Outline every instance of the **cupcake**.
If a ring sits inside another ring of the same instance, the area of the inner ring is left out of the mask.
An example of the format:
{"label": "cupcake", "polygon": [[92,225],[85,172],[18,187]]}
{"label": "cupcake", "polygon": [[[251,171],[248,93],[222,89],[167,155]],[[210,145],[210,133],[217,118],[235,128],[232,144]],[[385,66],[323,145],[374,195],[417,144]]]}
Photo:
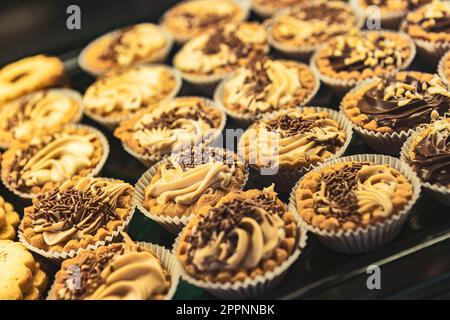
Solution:
{"label": "cupcake", "polygon": [[[169,251],[155,245],[143,243],[135,243],[128,239],[125,243],[115,243],[108,246],[102,246],[93,251],[85,250],[75,257],[64,261],[55,277],[55,281],[48,295],[48,300],[169,300],[175,292],[179,277],[176,268],[175,262]],[[79,273],[79,280],[74,278],[74,272]]]}
{"label": "cupcake", "polygon": [[132,198],[133,192],[133,186],[118,180],[85,177],[77,180],[70,180],[55,188],[34,198],[32,205],[24,209],[24,217],[21,222],[19,236],[21,241],[31,250],[47,258],[62,259],[75,256],[80,250],[87,248],[91,249],[112,241],[128,224],[134,212],[134,206]]}
{"label": "cupcake", "polygon": [[251,0],[252,10],[260,16],[263,17],[269,17],[279,10],[299,4],[309,2],[305,0]]}
{"label": "cupcake", "polygon": [[181,43],[185,42],[198,35],[202,34],[207,30],[220,28],[229,23],[238,23],[246,19],[248,15],[248,8],[239,1],[231,0],[195,0],[191,1],[185,1],[174,6],[167,11],[164,15],[161,24],[167,32],[171,34],[177,42]]}
{"label": "cupcake", "polygon": [[83,103],[87,114],[96,121],[110,128],[114,128],[123,120],[129,118],[138,112],[145,109],[151,108],[151,106],[165,100],[173,98],[178,92],[181,86],[181,78],[178,71],[163,65],[144,65],[146,64],[109,72],[98,78],[86,91],[83,98]]}
{"label": "cupcake", "polygon": [[234,298],[245,298],[261,294],[270,289],[281,279],[289,267],[298,257],[305,244],[305,234],[299,231],[299,225],[293,215],[277,197],[272,187],[261,190],[252,190],[228,193],[215,207],[203,207],[199,214],[190,221],[176,241],[174,251],[180,264],[182,277],[190,283],[202,288],[219,297]]}
{"label": "cupcake", "polygon": [[438,66],[438,72],[441,78],[446,84],[450,89],[450,50],[448,53],[443,56]]}
{"label": "cupcake", "polygon": [[0,147],[8,148],[14,141],[19,141],[23,142],[28,141],[36,136],[58,132],[64,125],[77,122],[82,118],[83,107],[82,106],[81,95],[76,91],[68,89],[52,89],[38,91],[18,98],[6,104],[0,111]]}
{"label": "cupcake", "polygon": [[115,131],[115,136],[123,142],[124,149],[145,164],[149,166],[169,155],[188,147],[201,144],[207,145],[213,143],[221,133],[225,124],[226,119],[224,114],[213,105],[212,101],[199,97],[180,97],[172,100],[160,103],[154,110],[141,112],[135,116],[128,120],[121,122],[119,126]]}
{"label": "cupcake", "polygon": [[246,22],[238,24],[231,24],[224,27],[211,30],[195,37],[188,41],[175,56],[173,62],[174,66],[182,72],[182,75],[185,80],[205,90],[213,90],[216,84],[228,74],[237,69],[248,64],[255,56],[259,56],[263,52],[268,52],[267,37],[266,32],[263,26],[255,22]]}
{"label": "cupcake", "polygon": [[[358,13],[364,16],[368,19],[371,19],[371,15],[376,13],[371,10],[374,6],[378,11],[381,19],[380,23],[382,28],[398,29],[402,19],[410,12],[424,5],[431,3],[433,0],[351,0],[351,3]],[[378,18],[378,15],[374,16]]]}
{"label": "cupcake", "polygon": [[63,63],[56,57],[41,55],[37,55],[35,56],[27,57],[7,65],[0,69],[0,85],[1,89],[0,94],[0,109],[5,102],[10,101],[22,95],[41,89],[55,86],[61,82],[64,71]]}
{"label": "cupcake", "polygon": [[245,166],[233,152],[218,148],[192,147],[173,155],[164,161],[158,163],[148,170],[137,183],[136,188],[139,209],[147,216],[159,223],[171,232],[178,233],[195,214],[204,206],[213,206],[229,192],[241,190],[245,186],[247,178],[247,170]]}
{"label": "cupcake", "polygon": [[450,118],[442,118],[421,129],[408,139],[402,149],[402,159],[409,164],[417,174],[425,189],[437,200],[447,205],[450,205]]}
{"label": "cupcake", "polygon": [[42,269],[41,265],[34,259],[32,254],[20,243],[9,240],[0,240],[0,268],[1,272],[0,283],[0,300],[39,300],[42,296],[48,285],[48,278],[46,274]]}
{"label": "cupcake", "polygon": [[400,72],[396,75],[372,80],[365,83],[348,93],[343,99],[341,108],[345,114],[354,124],[354,128],[372,148],[382,153],[397,153],[407,137],[419,125],[428,123],[450,111],[450,92],[445,87],[439,77],[431,74],[409,71],[407,72]]}
{"label": "cupcake", "polygon": [[433,0],[433,2],[409,13],[403,21],[400,29],[409,34],[416,44],[419,53],[424,61],[428,61],[436,64],[442,56],[444,54],[450,49],[450,2],[448,1]]}
{"label": "cupcake", "polygon": [[350,142],[352,135],[351,127],[347,120],[337,112],[329,109],[317,107],[307,107],[301,108],[284,110],[273,113],[254,122],[245,132],[239,140],[239,153],[246,163],[266,180],[275,183],[275,188],[281,192],[289,191],[302,174],[310,170],[314,165],[342,155]]}
{"label": "cupcake", "polygon": [[293,212],[297,212],[308,230],[315,234],[324,244],[334,250],[347,253],[359,253],[375,249],[391,241],[400,231],[404,223],[409,210],[419,196],[420,190],[420,184],[414,173],[398,159],[379,155],[359,155],[335,160],[321,166],[307,174],[298,182],[291,195],[290,207]]}
{"label": "cupcake", "polygon": [[113,69],[119,69],[144,62],[163,62],[166,58],[172,46],[172,37],[159,26],[149,23],[140,23],[115,30],[95,40],[86,47],[80,54],[78,62],[82,69],[91,74],[97,76]]}
{"label": "cupcake", "polygon": [[68,125],[59,133],[37,137],[28,142],[16,144],[5,152],[2,159],[2,181],[11,191],[24,198],[31,198],[52,188],[59,186],[68,179],[95,175],[99,172],[105,162],[109,152],[109,146],[105,137],[97,130],[91,127],[82,125]]}
{"label": "cupcake", "polygon": [[2,196],[0,196],[0,240],[13,240],[16,235],[16,228],[19,226],[20,218],[18,214],[10,203],[6,202]]}
{"label": "cupcake", "polygon": [[412,61],[415,55],[415,47],[413,41],[405,34],[386,31],[367,31],[359,33],[346,35],[334,38],[328,42],[317,51],[312,58],[311,65],[319,74],[320,79],[338,94],[342,95],[356,85],[360,83],[364,80],[378,76],[394,74],[400,70],[408,67]]}
{"label": "cupcake", "polygon": [[348,4],[338,1],[304,1],[301,5],[283,10],[276,14],[273,19],[269,23],[269,43],[276,49],[290,56],[306,60],[325,42],[336,36],[347,34],[352,30],[359,29],[362,23],[362,19],[356,15],[353,9]]}
{"label": "cupcake", "polygon": [[266,113],[306,104],[313,98],[319,89],[320,83],[318,79],[308,66],[294,61],[286,60],[273,60],[264,55],[252,59],[245,67],[239,69],[230,76],[223,80],[220,86],[216,89],[215,96],[215,100],[217,104],[222,106],[227,114],[243,127],[246,127],[260,115]]}

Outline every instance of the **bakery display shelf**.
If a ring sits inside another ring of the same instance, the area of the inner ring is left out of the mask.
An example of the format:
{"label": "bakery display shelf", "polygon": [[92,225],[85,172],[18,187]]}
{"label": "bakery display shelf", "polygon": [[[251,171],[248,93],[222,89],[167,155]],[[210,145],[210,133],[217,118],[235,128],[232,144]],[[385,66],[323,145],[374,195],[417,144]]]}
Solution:
{"label": "bakery display shelf", "polygon": [[[363,254],[353,255],[343,254],[331,251],[310,234],[306,249],[299,258],[291,267],[283,282],[268,294],[258,298],[275,299],[284,299],[318,297],[329,298],[378,298],[395,297],[406,288],[414,287],[431,279],[450,278],[450,217],[449,208],[433,200],[423,191],[421,197],[413,208],[408,220],[401,232],[391,243],[377,250]],[[111,131],[102,127],[84,115],[82,122],[96,127],[106,134],[111,146],[111,152],[100,176],[122,179],[134,185],[146,169],[141,163],[124,151],[119,140],[114,137]],[[138,211],[129,226],[129,233],[134,240],[152,242],[171,248],[175,237]],[[94,79],[79,68],[77,62],[78,50],[60,56],[64,62],[68,75],[69,86],[84,93],[86,88]],[[381,267],[383,279],[389,279],[384,281],[382,290],[368,290],[366,286],[367,274],[367,266],[376,264]],[[174,299],[208,299],[213,297],[201,290],[182,281]],[[339,98],[332,96],[323,85],[317,96],[310,104],[338,109]],[[345,155],[368,153],[375,153],[355,134],[353,139]],[[19,213],[23,212],[23,208],[30,204],[29,200],[20,199],[9,192],[2,186],[2,195],[13,204]],[[266,182],[257,177],[251,175],[246,188],[260,188],[267,186]],[[203,95],[184,82],[180,95]],[[411,69],[435,72],[417,59]],[[47,261],[45,264],[50,273],[58,270],[56,266]],[[237,128],[232,120],[228,119],[226,128]],[[282,200],[287,202],[288,194],[279,194]],[[174,48],[172,54],[178,49]],[[170,57],[166,63],[170,63]]]}

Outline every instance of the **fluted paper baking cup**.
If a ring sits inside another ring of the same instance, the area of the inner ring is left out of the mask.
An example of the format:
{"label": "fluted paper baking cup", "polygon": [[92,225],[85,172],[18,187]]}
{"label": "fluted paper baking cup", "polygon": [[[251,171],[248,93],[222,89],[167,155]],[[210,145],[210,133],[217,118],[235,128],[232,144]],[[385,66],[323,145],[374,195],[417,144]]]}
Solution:
{"label": "fluted paper baking cup", "polygon": [[[290,192],[293,186],[298,180],[301,177],[323,162],[293,168],[283,168],[283,166],[279,167],[275,175],[261,175],[261,177],[267,181],[273,182],[277,191],[286,193]],[[341,128],[345,131],[346,137],[345,143],[343,145],[337,152],[330,157],[325,159],[323,163],[324,163],[342,156],[348,147],[352,139],[353,134],[351,122],[342,114],[334,110],[323,107],[316,107],[305,106],[296,108],[300,112],[304,112],[305,109],[311,109],[317,112],[327,112],[329,118],[337,122]],[[285,110],[280,110],[263,116],[262,119],[272,119],[278,116],[278,114],[283,113]],[[238,153],[240,158],[245,164],[245,157],[243,148],[240,140]],[[263,169],[255,165],[249,164],[256,172]]]}
{"label": "fluted paper baking cup", "polygon": [[[405,16],[408,12],[408,9],[403,10],[399,10],[388,12],[383,12],[380,8],[380,22],[381,28],[386,29],[391,29],[398,30],[400,24]],[[365,22],[370,16],[370,12],[369,7],[364,7],[360,5],[360,0],[350,0],[350,5],[357,11],[359,15],[363,16]],[[373,17],[378,19],[378,16]]]}
{"label": "fluted paper baking cup", "polygon": [[[377,78],[377,76],[366,78],[361,80],[353,79],[345,80],[333,78],[329,76],[322,74],[318,68],[315,62],[320,52],[327,44],[324,44],[314,53],[310,61],[310,65],[313,70],[317,73],[321,81],[327,85],[336,95],[341,96],[345,95],[347,92],[356,86],[365,81],[370,80]],[[384,34],[388,33],[398,35],[408,39],[410,44],[410,55],[404,62],[401,68],[396,68],[390,72],[386,72],[382,75],[386,77],[392,76],[401,70],[407,69],[413,61],[416,54],[416,47],[411,37],[406,34],[402,32],[395,32],[387,30],[380,30],[376,31],[373,30],[369,31],[362,31],[363,34],[368,33],[375,33]]]}
{"label": "fluted paper baking cup", "polygon": [[[223,102],[224,89],[228,81],[235,76],[238,70],[224,78],[221,82],[217,87],[214,93],[214,101],[218,107],[222,109],[239,127],[243,128],[247,128],[256,118],[256,116],[247,115],[238,113],[227,108]],[[317,75],[317,73],[311,70],[313,74],[315,83],[314,87],[311,91],[309,95],[301,102],[302,106],[308,104],[316,95],[320,88],[320,81]],[[289,61],[288,59],[283,61]]]}
{"label": "fluted paper baking cup", "polygon": [[[437,201],[445,205],[450,206],[450,189],[445,186],[434,185],[427,182],[421,181],[422,186],[428,194],[432,197]],[[425,127],[416,131],[407,139],[403,145],[401,150],[400,155],[401,160],[413,170],[411,165],[410,158],[410,148],[412,143],[419,133],[426,129]]]}
{"label": "fluted paper baking cup", "polygon": [[[412,128],[406,131],[394,132],[390,133],[386,132],[381,132],[364,128],[358,125],[352,121],[347,115],[344,110],[343,104],[344,98],[341,102],[340,108],[341,114],[345,115],[345,116],[351,124],[353,128],[360,136],[364,141],[367,144],[374,150],[383,154],[395,155],[398,154],[403,144],[406,140],[414,131]],[[373,82],[378,80],[380,78],[371,78],[364,81],[354,88],[350,90],[348,94],[352,94]]]}
{"label": "fluted paper baking cup", "polygon": [[[207,136],[202,138],[202,141],[198,145],[206,146],[215,145],[216,143],[220,143],[222,137],[222,133],[225,127],[226,123],[226,115],[224,111],[215,104],[212,100],[202,97],[204,104],[208,106],[216,109],[220,111],[221,115],[221,121],[218,128],[210,130],[211,131]],[[159,161],[167,157],[169,155],[152,154],[142,155],[132,149],[122,140],[122,145],[125,151],[141,162],[144,166],[148,167],[152,166]],[[200,97],[186,96],[185,96],[179,98],[198,98]]]}
{"label": "fluted paper baking cup", "polygon": [[[31,96],[39,92],[44,92],[60,94],[68,97],[76,101],[79,107],[76,114],[73,119],[66,124],[78,123],[82,118],[84,109],[81,94],[77,91],[72,89],[64,88],[56,88],[54,89],[46,89],[30,93],[24,96],[17,98],[13,101],[8,103],[13,103],[22,99],[26,98],[27,96]],[[4,141],[0,141],[0,149],[8,149],[10,144],[11,143],[5,143]]]}
{"label": "fluted paper baking cup", "polygon": [[450,61],[450,50],[445,54],[444,54],[439,63],[437,71],[439,75],[446,85],[450,88],[450,78],[447,76],[446,71],[446,62],[449,61]]}
{"label": "fluted paper baking cup", "polygon": [[[102,132],[95,128],[94,127],[82,124],[69,124],[63,127],[66,128],[68,127],[73,128],[80,128],[91,132],[96,134],[99,139],[102,146],[102,152],[103,150],[102,156],[99,162],[96,166],[90,173],[85,176],[88,177],[92,177],[97,175],[101,170],[106,162],[109,154],[110,148],[108,141]],[[12,187],[6,180],[2,172],[1,178],[4,185],[12,192],[16,195],[22,198],[29,199],[35,198],[39,194],[29,193],[25,193],[18,190]]]}
{"label": "fluted paper baking cup", "polygon": [[[179,267],[178,263],[173,254],[169,250],[164,247],[152,243],[144,242],[137,242],[138,245],[146,248],[150,250],[158,257],[161,262],[162,266],[170,275],[171,280],[171,284],[169,290],[164,299],[165,300],[171,300],[176,292],[179,282],[180,276]],[[52,294],[55,289],[55,283],[54,281],[48,293],[46,300],[56,300],[51,298]]]}
{"label": "fluted paper baking cup", "polygon": [[[264,24],[266,28],[268,37],[268,41],[271,47],[272,47],[283,54],[289,57],[308,63],[311,57],[323,44],[298,46],[290,46],[276,40],[273,36],[273,29],[274,19],[278,16],[285,14],[291,11],[293,9],[288,7],[276,12],[276,13],[272,19],[266,20]],[[364,21],[364,16],[359,14],[355,10],[355,14],[358,20],[355,28],[360,29],[363,27]]]}
{"label": "fluted paper baking cup", "polygon": [[[84,112],[87,116],[104,127],[112,131],[118,126],[121,121],[124,121],[129,119],[135,115],[135,113],[131,113],[127,115],[114,117],[103,117],[93,112],[86,107],[85,106]],[[143,63],[142,65],[152,66],[159,67],[163,68],[169,72],[174,76],[175,81],[175,85],[172,91],[163,99],[155,103],[155,104],[167,101],[172,99],[176,97],[180,90],[182,85],[181,73],[175,68],[160,64]]]}
{"label": "fluted paper baking cup", "polygon": [[[96,77],[108,71],[109,70],[96,70],[90,66],[86,59],[86,55],[89,50],[100,41],[107,37],[113,35],[123,29],[123,27],[107,33],[99,37],[88,44],[80,53],[78,57],[78,64],[84,71],[93,76]],[[174,41],[172,35],[167,32],[164,28],[158,26],[160,31],[165,39],[167,44],[157,52],[156,52],[149,57],[132,64],[133,65],[143,63],[163,63],[166,59],[168,55],[171,50]]]}
{"label": "fluted paper baking cup", "polygon": [[[75,257],[81,251],[85,249],[90,250],[94,250],[101,246],[106,245],[116,240],[120,236],[121,232],[126,231],[127,228],[134,214],[135,210],[135,206],[134,191],[130,194],[132,195],[131,204],[128,215],[123,221],[121,225],[119,226],[107,236],[106,236],[104,240],[98,241],[94,244],[90,244],[86,247],[80,248],[76,250],[71,250],[67,252],[47,251],[41,249],[34,246],[28,242],[25,236],[22,231],[21,226],[19,226],[18,233],[18,237],[20,242],[24,244],[28,249],[46,258],[51,259],[57,261],[61,261],[66,259]],[[117,179],[101,178],[102,180],[109,181],[118,181]]]}
{"label": "fluted paper baking cup", "polygon": [[[243,281],[221,283],[219,282],[209,282],[196,279],[191,276],[185,269],[182,264],[178,262],[180,266],[180,273],[182,278],[189,283],[205,290],[217,297],[223,299],[246,299],[262,295],[268,292],[277,286],[283,279],[287,273],[289,268],[300,256],[307,244],[307,231],[301,225],[297,217],[295,217],[298,229],[298,242],[294,251],[281,265],[277,266],[274,270],[267,272],[263,275],[259,275],[252,279],[249,278]],[[178,248],[180,244],[180,234],[176,240],[172,251],[177,260],[178,260],[177,256]]]}
{"label": "fluted paper baking cup", "polygon": [[[169,10],[164,13],[159,20],[158,24],[168,33],[172,36],[175,42],[180,45],[184,44],[186,42],[192,38],[192,36],[185,36],[178,34],[173,33],[168,30],[164,25],[164,20],[166,19],[167,15],[171,9],[170,7]],[[250,14],[250,6],[251,8],[250,0],[234,0],[232,1],[236,3],[242,8],[243,12],[242,18],[238,21],[236,21],[236,23],[241,22],[247,20],[247,19]]]}
{"label": "fluted paper baking cup", "polygon": [[352,254],[357,253],[361,253],[373,250],[383,246],[392,241],[398,235],[409,215],[411,209],[417,200],[420,194],[421,186],[420,181],[414,172],[402,161],[396,158],[384,155],[370,154],[361,154],[333,160],[319,166],[311,171],[318,171],[325,167],[333,165],[338,163],[354,161],[361,162],[371,162],[377,164],[385,164],[389,165],[404,175],[412,185],[413,191],[412,197],[402,210],[388,219],[366,227],[359,227],[354,230],[350,230],[328,231],[315,227],[303,220],[297,210],[296,199],[296,193],[298,186],[302,179],[299,180],[291,192],[289,205],[290,211],[297,215],[306,229],[317,236],[321,242],[331,249],[339,252]]}
{"label": "fluted paper baking cup", "polygon": [[[138,181],[135,186],[135,195],[136,205],[139,210],[146,216],[159,224],[168,231],[173,234],[178,234],[184,227],[184,226],[196,215],[192,214],[180,217],[176,216],[157,215],[153,213],[143,205],[145,198],[145,189],[150,183],[154,175],[158,173],[158,168],[168,162],[168,157],[157,163],[150,168],[142,175]],[[247,167],[245,167],[245,177],[243,182],[241,186],[241,191],[247,183],[249,173]],[[232,151],[226,150],[230,155],[234,153]],[[207,148],[210,149],[218,149],[220,148]],[[219,149],[222,151],[224,149]]]}

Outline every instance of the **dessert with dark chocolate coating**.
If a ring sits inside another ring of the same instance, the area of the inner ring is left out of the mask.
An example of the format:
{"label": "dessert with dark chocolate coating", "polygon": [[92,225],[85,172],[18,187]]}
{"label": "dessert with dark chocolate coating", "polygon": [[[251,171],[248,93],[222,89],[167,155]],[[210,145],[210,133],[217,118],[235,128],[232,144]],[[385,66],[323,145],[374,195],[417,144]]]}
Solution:
{"label": "dessert with dark chocolate coating", "polygon": [[133,213],[134,207],[132,200],[133,186],[118,180],[85,177],[77,180],[69,180],[60,186],[40,195],[33,200],[33,205],[24,209],[24,217],[19,228],[23,235],[23,239],[39,253],[44,252],[50,256],[54,253],[67,253],[93,245],[100,241],[110,242],[113,237],[113,233],[117,233],[122,230]]}
{"label": "dessert with dark chocolate coating", "polygon": [[450,93],[445,87],[441,80],[438,76],[430,74],[411,71],[407,72],[401,72],[394,76],[381,79],[376,79],[352,91],[345,96],[342,103],[342,109],[350,120],[356,125],[362,128],[376,132],[385,133],[390,133],[406,131],[414,129],[419,125],[428,123],[450,111]]}
{"label": "dessert with dark chocolate coating", "polygon": [[243,282],[248,279],[254,279],[262,277],[287,261],[296,249],[299,239],[299,227],[293,215],[277,197],[272,188],[267,188],[263,190],[252,190],[228,193],[215,207],[204,207],[202,211],[190,221],[180,236],[179,243],[175,253],[182,267],[189,276],[203,282],[219,284],[230,283],[234,284]]}
{"label": "dessert with dark chocolate coating", "polygon": [[328,165],[317,171],[313,171],[305,175],[299,184],[295,192],[295,205],[299,214],[308,225],[319,230],[332,232],[362,229],[384,222],[402,211],[413,197],[413,187],[404,175],[389,165],[352,161]]}

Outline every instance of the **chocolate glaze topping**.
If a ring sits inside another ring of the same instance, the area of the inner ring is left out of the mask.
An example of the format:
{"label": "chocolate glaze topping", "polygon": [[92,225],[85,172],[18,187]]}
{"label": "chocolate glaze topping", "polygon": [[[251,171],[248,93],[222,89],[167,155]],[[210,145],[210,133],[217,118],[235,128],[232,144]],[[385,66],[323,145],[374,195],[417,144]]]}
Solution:
{"label": "chocolate glaze topping", "polygon": [[[415,97],[405,101],[405,97],[397,98],[395,96],[388,99],[385,99],[387,93],[386,88],[397,82],[394,77],[383,80],[381,88],[376,86],[366,92],[363,97],[358,103],[358,108],[371,119],[375,120],[379,126],[385,126],[391,128],[396,131],[406,131],[415,127],[420,124],[430,123],[432,111],[436,111],[441,115],[449,111],[450,101],[450,97],[439,94],[430,94],[426,88],[432,87],[431,83],[420,80],[408,75],[402,83],[410,85],[412,90],[408,90],[413,94],[417,94],[421,97]],[[406,102],[404,104],[400,102],[401,106],[398,103],[402,100]]]}
{"label": "chocolate glaze topping", "polygon": [[415,158],[412,162],[414,168],[423,182],[424,181],[434,184],[449,186],[450,184],[450,131],[447,127],[443,129],[425,137],[416,145],[414,150],[415,154]]}

